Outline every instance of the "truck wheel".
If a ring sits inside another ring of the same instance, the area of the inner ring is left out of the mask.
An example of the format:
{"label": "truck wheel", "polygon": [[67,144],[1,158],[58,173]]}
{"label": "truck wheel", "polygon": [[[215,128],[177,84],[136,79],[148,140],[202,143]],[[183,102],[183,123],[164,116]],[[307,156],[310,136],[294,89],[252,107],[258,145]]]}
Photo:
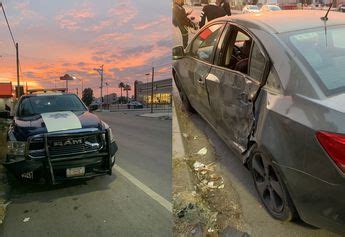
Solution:
{"label": "truck wheel", "polygon": [[254,149],[252,157],[249,164],[250,170],[254,181],[255,187],[260,198],[263,204],[270,215],[276,219],[283,221],[290,221],[297,217],[297,213],[293,203],[283,182],[277,170],[274,166],[271,159],[269,159],[267,155],[257,149]]}

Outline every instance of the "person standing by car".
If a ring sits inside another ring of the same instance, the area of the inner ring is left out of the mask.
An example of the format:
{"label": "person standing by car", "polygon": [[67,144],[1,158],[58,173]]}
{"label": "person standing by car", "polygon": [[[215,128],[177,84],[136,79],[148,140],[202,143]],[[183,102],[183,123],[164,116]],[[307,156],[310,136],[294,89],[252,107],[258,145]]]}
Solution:
{"label": "person standing by car", "polygon": [[199,25],[200,29],[201,28],[206,24],[206,19],[208,23],[210,21],[211,21],[217,18],[222,17],[227,15],[226,11],[220,6],[221,2],[221,0],[209,0],[209,5],[204,6],[201,13],[201,19]]}
{"label": "person standing by car", "polygon": [[226,13],[226,15],[231,16],[231,10],[229,0],[221,0],[220,3],[220,5],[219,6],[223,8]]}
{"label": "person standing by car", "polygon": [[192,12],[188,12],[188,14],[184,8],[183,9],[184,0],[174,0],[173,9],[173,25],[179,28],[180,31],[182,36],[183,43],[183,47],[186,48],[188,43],[188,32],[187,27],[194,27],[194,25],[188,17],[191,13]]}

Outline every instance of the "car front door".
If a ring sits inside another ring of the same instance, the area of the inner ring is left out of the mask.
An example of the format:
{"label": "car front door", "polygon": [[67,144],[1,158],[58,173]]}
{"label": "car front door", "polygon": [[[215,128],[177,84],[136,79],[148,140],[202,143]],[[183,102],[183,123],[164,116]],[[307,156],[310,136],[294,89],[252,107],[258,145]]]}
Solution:
{"label": "car front door", "polygon": [[217,23],[213,24],[206,28],[196,36],[190,45],[190,49],[187,53],[186,63],[188,63],[188,77],[190,81],[189,86],[189,94],[187,95],[194,109],[198,111],[205,119],[209,119],[209,114],[210,110],[208,96],[206,87],[205,80],[211,69],[218,40],[221,33],[225,24],[223,23]]}
{"label": "car front door", "polygon": [[256,96],[266,76],[269,65],[269,60],[259,44],[251,34],[244,30],[234,25],[230,25],[227,31],[224,32],[216,53],[215,65],[211,68],[210,72],[206,78],[206,86],[208,90],[209,100],[210,105],[213,116],[213,123],[216,130],[223,138],[225,142],[241,152],[245,151],[247,147],[249,137],[252,130],[254,121],[253,106]]}

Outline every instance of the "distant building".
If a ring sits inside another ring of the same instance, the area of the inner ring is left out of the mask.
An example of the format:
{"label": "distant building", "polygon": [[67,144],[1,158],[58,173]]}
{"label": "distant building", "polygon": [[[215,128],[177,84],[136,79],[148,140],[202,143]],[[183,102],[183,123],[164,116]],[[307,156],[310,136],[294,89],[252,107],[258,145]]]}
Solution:
{"label": "distant building", "polygon": [[118,98],[116,93],[112,93],[108,95],[104,95],[103,98],[104,105],[105,104],[115,104],[117,102]]}
{"label": "distant building", "polygon": [[5,83],[0,82],[0,111],[4,111],[5,109],[5,105],[10,106],[8,107],[12,108],[13,100],[13,89],[12,84],[11,82]]}
{"label": "distant building", "polygon": [[[172,98],[172,79],[171,78],[152,82],[153,83],[153,103],[158,104],[171,104]],[[151,103],[151,98],[152,84],[151,82],[145,83],[144,83],[140,81],[135,81],[134,86],[134,98],[138,101],[144,104],[148,104]]]}

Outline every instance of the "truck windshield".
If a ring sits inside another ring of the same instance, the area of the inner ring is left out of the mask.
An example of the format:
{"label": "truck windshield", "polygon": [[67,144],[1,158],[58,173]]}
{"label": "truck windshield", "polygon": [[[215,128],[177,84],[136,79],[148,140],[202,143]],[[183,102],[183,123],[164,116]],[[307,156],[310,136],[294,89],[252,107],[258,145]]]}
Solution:
{"label": "truck windshield", "polygon": [[345,92],[345,81],[344,77],[345,73],[345,26],[338,26],[336,27],[328,27],[326,32],[324,28],[320,28],[307,31],[289,33],[286,40],[291,49],[295,52],[297,56],[309,70],[313,77],[327,96],[329,96],[340,93]]}
{"label": "truck windshield", "polygon": [[74,111],[72,112],[81,111],[86,111],[86,108],[77,96],[70,94],[64,95],[47,95],[28,97],[22,99],[18,107],[17,114],[18,117],[25,117],[37,115],[44,113],[62,111]]}

